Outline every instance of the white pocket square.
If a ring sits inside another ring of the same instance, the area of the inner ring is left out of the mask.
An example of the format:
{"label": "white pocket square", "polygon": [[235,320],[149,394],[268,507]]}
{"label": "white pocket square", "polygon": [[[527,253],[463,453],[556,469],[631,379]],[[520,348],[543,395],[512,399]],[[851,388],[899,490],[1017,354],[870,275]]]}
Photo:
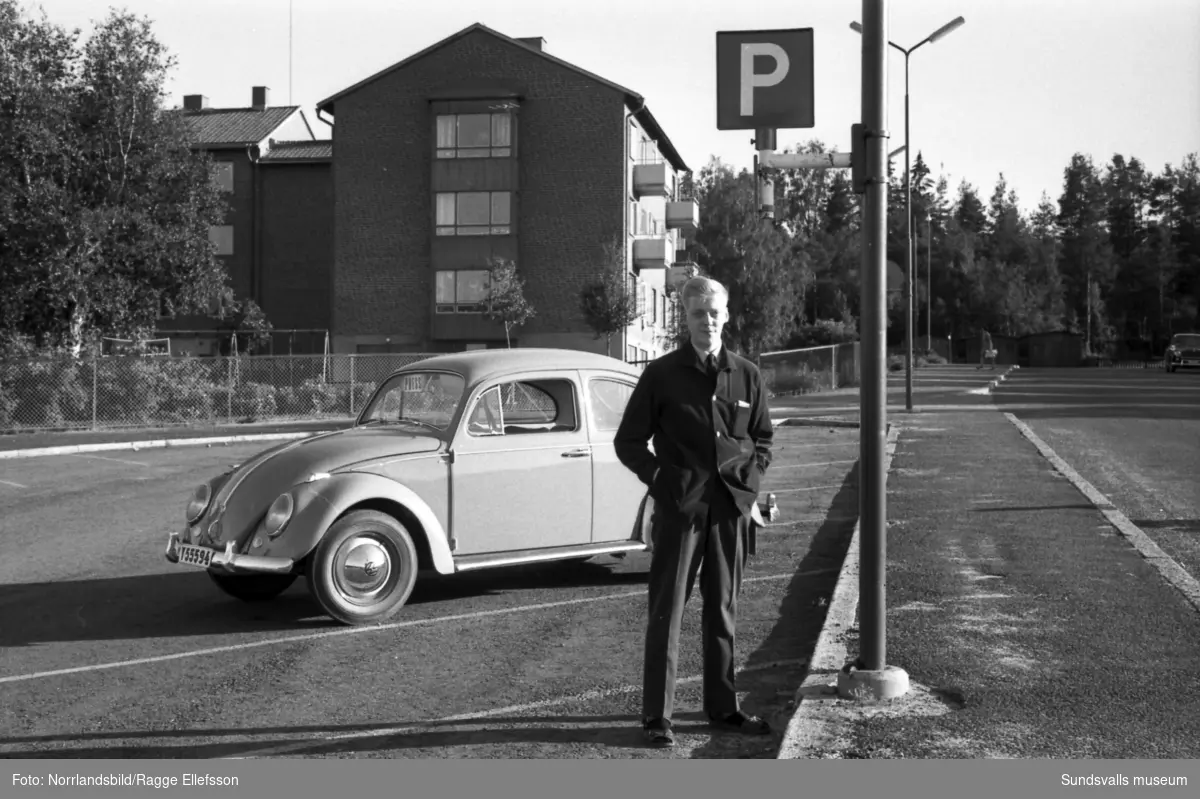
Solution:
{"label": "white pocket square", "polygon": [[741,400],[737,400],[736,403],[737,407],[748,408],[750,407],[749,403]]}

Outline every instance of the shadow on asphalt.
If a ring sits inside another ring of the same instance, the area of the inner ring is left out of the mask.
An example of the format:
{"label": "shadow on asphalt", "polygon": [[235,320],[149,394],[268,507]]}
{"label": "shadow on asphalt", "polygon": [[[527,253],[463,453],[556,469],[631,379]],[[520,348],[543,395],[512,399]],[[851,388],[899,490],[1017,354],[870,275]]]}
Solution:
{"label": "shadow on asphalt", "polygon": [[1126,419],[1173,420],[1200,421],[1200,409],[1194,404],[1181,403],[1163,407],[1162,397],[1155,397],[1156,408],[1137,404],[1123,405],[1068,405],[1061,407],[1046,407],[1034,409],[1019,407],[1024,401],[1018,398],[1006,400],[998,393],[995,397],[996,409],[1002,412],[1009,411],[1024,421],[1035,420],[1066,419]]}
{"label": "shadow on asphalt", "polygon": [[1033,512],[1038,511],[1076,509],[1092,511],[1096,510],[1095,506],[1089,503],[1079,503],[1075,504],[1038,506],[993,506],[972,508],[972,511],[978,513],[1025,511]]}
{"label": "shadow on asphalt", "polygon": [[[809,660],[825,619],[831,597],[852,536],[859,510],[858,480],[859,464],[850,469],[831,502],[827,517],[813,537],[804,557],[796,567],[797,575],[792,578],[778,610],[778,622],[756,651],[747,658],[746,667],[787,660]],[[762,669],[752,675],[738,676],[738,692],[747,691],[741,707],[747,712],[767,718],[792,698],[808,672],[793,665]],[[691,757],[695,759],[730,758],[730,735],[717,735],[711,741],[693,750]],[[757,739],[744,736],[733,736],[737,741],[753,747]],[[771,753],[775,752],[782,729],[776,729],[776,740],[772,742]],[[815,575],[808,573],[822,569],[829,570]]]}
{"label": "shadow on asphalt", "polygon": [[[382,724],[171,730],[145,730],[97,733],[0,737],[0,746],[13,747],[28,744],[39,748],[11,749],[0,757],[27,759],[154,759],[254,757],[254,752],[286,747],[285,757],[385,755],[397,750],[462,748],[492,746],[504,751],[517,744],[606,746],[615,750],[643,749],[651,756],[670,757],[673,750],[648,747],[643,740],[636,714],[620,715],[550,715],[494,716],[458,721],[398,721]],[[700,712],[675,714],[674,729],[680,735],[712,735],[717,742],[761,742],[768,739],[736,735],[714,730]],[[172,739],[209,737],[236,736],[242,740],[201,743],[174,743]],[[106,746],[103,741],[119,741],[147,737],[160,743]],[[293,737],[303,735],[319,736],[307,741]],[[333,735],[355,737],[329,741]],[[396,731],[409,726],[416,729]]]}
{"label": "shadow on asphalt", "polygon": [[1161,529],[1193,534],[1200,534],[1200,519],[1169,519],[1167,520],[1132,520],[1135,525],[1143,530],[1152,529]]}
{"label": "shadow on asphalt", "polygon": [[[0,586],[0,617],[8,619],[0,630],[0,646],[12,647],[54,642],[75,642],[237,634],[251,632],[310,632],[342,626],[324,615],[308,593],[306,580],[300,577],[283,595],[266,602],[245,603],[228,597],[215,587],[205,573],[198,571],[180,573]],[[589,587],[625,587],[647,583],[647,570],[617,570],[618,562],[604,557],[595,562],[553,563],[495,569],[450,576],[432,576],[419,580],[406,606],[424,606],[464,599],[503,595],[513,591]],[[404,620],[404,610],[389,621]]]}
{"label": "shadow on asphalt", "polygon": [[[253,757],[254,752],[287,746],[286,757],[307,757],[378,754],[384,756],[389,751],[494,746],[503,749],[522,743],[561,745],[580,744],[618,749],[645,748],[636,714],[580,716],[542,715],[482,718],[468,721],[440,722],[418,721],[368,725],[342,725],[237,729],[204,729],[184,731],[138,731],[92,734],[0,738],[0,745],[55,744],[53,749],[9,750],[0,755],[5,758],[36,759],[77,759],[128,758],[152,759]],[[711,729],[699,714],[680,714],[674,727],[678,733],[709,733]],[[160,745],[70,746],[72,742],[119,740],[146,736],[164,741]],[[240,736],[243,741],[170,744],[173,737]],[[306,742],[290,736],[316,733],[322,736]],[[328,740],[335,735],[355,735],[350,739]],[[416,727],[413,731],[396,732],[396,727]],[[658,756],[670,756],[670,750],[657,750]],[[568,724],[596,725],[580,727],[561,727]]]}

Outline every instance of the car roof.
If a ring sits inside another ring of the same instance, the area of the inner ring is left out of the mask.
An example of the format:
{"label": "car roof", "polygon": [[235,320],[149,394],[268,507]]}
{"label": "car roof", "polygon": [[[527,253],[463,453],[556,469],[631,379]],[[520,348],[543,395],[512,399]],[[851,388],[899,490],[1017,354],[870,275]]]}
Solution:
{"label": "car roof", "polygon": [[579,350],[547,348],[501,349],[475,350],[438,355],[415,362],[397,371],[410,371],[434,369],[451,371],[462,374],[468,386],[483,380],[506,373],[539,370],[555,370],[574,369],[614,371],[637,380],[641,373],[640,368],[608,356]]}

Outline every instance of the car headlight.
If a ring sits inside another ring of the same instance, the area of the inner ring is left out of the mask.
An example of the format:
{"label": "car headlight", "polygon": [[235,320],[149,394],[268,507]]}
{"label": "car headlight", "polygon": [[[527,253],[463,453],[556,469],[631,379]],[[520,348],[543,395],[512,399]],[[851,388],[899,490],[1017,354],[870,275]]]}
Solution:
{"label": "car headlight", "polygon": [[210,504],[212,497],[212,493],[210,485],[206,483],[197,487],[187,505],[185,516],[186,520],[189,525],[195,524],[204,514],[207,510]]}
{"label": "car headlight", "polygon": [[291,494],[285,492],[278,497],[269,508],[265,518],[265,531],[269,537],[274,538],[280,534],[290,519],[294,510],[294,500]]}

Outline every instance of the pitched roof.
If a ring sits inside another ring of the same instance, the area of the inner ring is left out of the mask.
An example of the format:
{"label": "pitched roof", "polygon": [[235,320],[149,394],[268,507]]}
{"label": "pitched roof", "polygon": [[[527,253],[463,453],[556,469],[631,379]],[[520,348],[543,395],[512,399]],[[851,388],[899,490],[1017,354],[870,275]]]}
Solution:
{"label": "pitched roof", "polygon": [[257,110],[253,108],[218,108],[185,112],[185,120],[196,143],[209,148],[243,146],[262,141],[300,110],[300,106],[280,106]]}
{"label": "pitched roof", "polygon": [[330,160],[333,156],[333,142],[329,140],[317,140],[309,141],[302,140],[298,141],[273,141],[267,153],[261,158],[261,162],[293,162]]}
{"label": "pitched roof", "polygon": [[333,115],[336,101],[367,85],[407,66],[441,48],[476,31],[482,31],[512,45],[526,50],[624,95],[625,103],[639,122],[656,141],[667,158],[675,168],[681,171],[690,171],[670,140],[646,106],[645,98],[640,94],[561,59],[520,40],[507,36],[480,23],[476,23],[379,72],[317,103],[317,110]]}

